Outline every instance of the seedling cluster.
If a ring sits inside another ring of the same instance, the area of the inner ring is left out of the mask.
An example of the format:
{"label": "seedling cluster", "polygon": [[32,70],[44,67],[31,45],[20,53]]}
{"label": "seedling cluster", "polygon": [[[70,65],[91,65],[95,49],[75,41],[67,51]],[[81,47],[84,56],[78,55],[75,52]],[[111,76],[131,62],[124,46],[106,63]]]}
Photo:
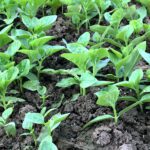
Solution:
{"label": "seedling cluster", "polygon": [[[53,75],[58,75],[62,78],[56,84],[56,88],[67,88],[78,87],[78,94],[74,92],[76,101],[79,96],[84,96],[89,92],[91,87],[99,87],[100,90],[93,94],[97,95],[97,100],[96,104],[102,107],[108,107],[112,108],[112,114],[106,114],[98,116],[83,126],[83,129],[102,120],[111,119],[117,124],[121,118],[125,113],[130,113],[129,111],[134,108],[140,109],[143,114],[148,108],[148,104],[150,101],[150,69],[141,69],[138,65],[140,61],[144,61],[150,65],[150,53],[147,51],[149,47],[147,42],[150,38],[150,25],[146,20],[150,13],[150,0],[136,0],[140,8],[130,0],[1,0],[0,3],[0,63],[0,105],[1,109],[0,122],[0,127],[3,128],[8,136],[16,136],[17,132],[16,125],[11,116],[15,112],[15,108],[21,103],[27,102],[21,96],[26,90],[37,93],[41,101],[39,112],[27,112],[21,127],[25,130],[20,136],[32,136],[36,149],[43,150],[57,150],[57,146],[53,142],[53,132],[70,114],[60,113],[58,110],[46,105],[46,101],[50,101],[50,94],[46,85],[42,85],[41,78],[47,75],[49,79]],[[78,32],[78,40],[69,42],[65,39],[58,45],[50,45],[51,41],[57,40],[57,36],[48,35],[52,28],[57,22],[57,18],[59,13],[68,19],[69,18],[73,28]],[[52,60],[54,53],[62,53],[58,56],[71,64],[72,68],[68,69],[63,68],[59,69],[45,67],[44,63],[47,59]],[[132,90],[132,95],[123,95],[119,90],[124,87],[128,90]],[[121,110],[116,106],[121,101],[127,101],[128,105]],[[15,60],[19,55],[23,56],[19,62]],[[37,135],[36,126],[40,127],[41,130]],[[104,72],[108,68],[113,71]],[[83,28],[87,30],[83,34],[82,31]],[[53,113],[54,109],[57,113]],[[21,95],[19,97],[14,95]]]}

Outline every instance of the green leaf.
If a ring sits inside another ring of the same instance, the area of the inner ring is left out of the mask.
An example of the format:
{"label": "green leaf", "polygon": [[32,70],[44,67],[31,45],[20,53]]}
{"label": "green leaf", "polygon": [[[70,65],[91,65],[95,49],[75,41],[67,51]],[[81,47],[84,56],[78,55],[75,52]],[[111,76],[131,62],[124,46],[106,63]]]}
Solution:
{"label": "green leaf", "polygon": [[42,31],[45,31],[51,28],[54,22],[56,21],[57,17],[56,15],[53,15],[49,16],[45,16],[38,20],[38,24],[37,22],[36,26],[34,26],[34,28],[35,32],[39,32],[38,33]]}
{"label": "green leaf", "polygon": [[70,61],[75,64],[75,65],[79,67],[79,69],[84,70],[82,71],[86,71],[88,61],[89,55],[88,57],[88,53],[82,53],[78,54],[70,53],[67,53],[63,54],[60,56]]}
{"label": "green leaf", "polygon": [[134,89],[133,84],[128,81],[124,81],[120,82],[114,85],[118,86],[121,86],[129,88]]}
{"label": "green leaf", "polygon": [[113,119],[113,116],[111,115],[101,115],[103,116],[99,116],[90,121],[86,124],[85,124],[83,128],[85,128],[95,123],[105,120],[109,119]]}
{"label": "green leaf", "polygon": [[147,63],[150,64],[150,53],[148,53],[144,51],[139,51],[140,54]]}
{"label": "green leaf", "polygon": [[25,59],[21,61],[17,66],[17,67],[19,71],[18,79],[21,77],[25,76],[29,73],[30,69],[30,61],[27,59]]}
{"label": "green leaf", "polygon": [[67,44],[67,50],[68,48],[69,52],[74,53],[81,53],[86,52],[89,50],[87,48],[80,43],[69,43],[71,44]]}
{"label": "green leaf", "polygon": [[134,102],[138,101],[135,97],[131,96],[122,96],[118,98],[120,99],[118,100],[123,101],[129,101]]}
{"label": "green leaf", "polygon": [[130,105],[118,113],[118,115],[119,117],[126,113],[127,112],[131,110],[135,107],[139,105],[140,104],[142,104],[142,101],[141,100],[136,102],[135,103]]}
{"label": "green leaf", "polygon": [[149,104],[150,100],[150,94],[146,94],[141,98],[140,102],[141,101],[144,103],[148,102]]}
{"label": "green leaf", "polygon": [[8,46],[10,47],[8,47],[6,52],[5,53],[12,57],[13,56],[14,56],[19,49],[20,49],[21,45],[20,41],[16,40],[11,44]]}
{"label": "green leaf", "polygon": [[78,81],[74,78],[70,77],[70,78],[63,79],[56,84],[57,87],[61,87],[64,88],[69,87],[73,85],[78,84]]}
{"label": "green leaf", "polygon": [[145,51],[146,49],[146,42],[141,42],[143,43],[140,43],[134,48],[132,52],[129,56],[130,56],[126,63],[124,70],[125,74],[125,77],[128,77],[131,73],[133,69],[138,62],[141,58],[139,52],[140,51]]}
{"label": "green leaf", "polygon": [[85,88],[89,87],[96,83],[98,80],[92,75],[88,72],[84,73],[83,73],[80,78],[80,87]]}
{"label": "green leaf", "polygon": [[6,120],[9,118],[13,111],[13,108],[9,108],[5,110],[2,114],[3,119]]}
{"label": "green leaf", "polygon": [[119,30],[117,36],[116,34],[116,38],[121,40],[125,42],[127,46],[127,42],[128,43],[130,37],[134,31],[134,29],[131,25],[127,25],[123,27]]}
{"label": "green leaf", "polygon": [[143,73],[142,69],[137,69],[133,72],[132,72],[131,76],[129,78],[129,82],[133,84],[135,87],[139,85],[140,82],[143,77]]}
{"label": "green leaf", "polygon": [[52,141],[52,137],[50,136],[46,136],[41,142],[39,146],[38,150],[58,150],[56,146]]}
{"label": "green leaf", "polygon": [[23,88],[27,89],[31,91],[36,91],[38,88],[40,84],[38,80],[34,80],[30,81],[26,81],[23,85]]}
{"label": "green leaf", "polygon": [[32,124],[44,124],[44,118],[42,114],[38,113],[33,113],[27,112],[29,113],[26,113],[22,126],[24,129],[29,129],[30,130],[32,126]]}
{"label": "green leaf", "polygon": [[124,15],[124,10],[121,8],[118,9],[112,14],[110,23],[111,25],[112,26],[117,29],[118,29],[119,26],[121,21],[123,18],[125,14]]}
{"label": "green leaf", "polygon": [[30,42],[30,46],[32,46],[32,48],[37,48],[43,46],[45,44],[49,41],[55,38],[53,37],[55,36],[46,36],[42,37],[35,39]]}
{"label": "green leaf", "polygon": [[87,46],[90,40],[90,33],[88,32],[86,32],[80,36],[77,42],[80,44],[84,45],[82,46]]}
{"label": "green leaf", "polygon": [[145,93],[149,93],[150,91],[150,86],[147,86],[142,90],[141,95]]}
{"label": "green leaf", "polygon": [[0,33],[0,48],[6,45],[7,44],[12,41],[11,37],[9,36],[7,35],[9,34],[4,33]]}
{"label": "green leaf", "polygon": [[97,97],[98,97],[97,104],[101,106],[112,106],[110,107],[114,108],[119,97],[119,93],[120,93],[118,88],[114,85],[111,85],[109,86],[102,91],[96,93]]}
{"label": "green leaf", "polygon": [[14,122],[11,122],[7,124],[4,126],[4,128],[8,136],[12,135],[10,136],[16,136],[16,126]]}
{"label": "green leaf", "polygon": [[53,116],[52,117],[50,120],[50,125],[49,126],[51,130],[51,132],[59,126],[61,122],[65,120],[69,115],[69,113],[65,114],[61,114],[59,113]]}

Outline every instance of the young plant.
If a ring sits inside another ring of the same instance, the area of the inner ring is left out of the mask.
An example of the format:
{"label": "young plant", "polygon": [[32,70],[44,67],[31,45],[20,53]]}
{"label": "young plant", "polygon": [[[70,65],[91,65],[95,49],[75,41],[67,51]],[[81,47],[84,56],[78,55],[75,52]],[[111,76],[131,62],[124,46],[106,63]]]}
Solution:
{"label": "young plant", "polygon": [[37,34],[39,34],[39,35],[46,31],[50,29],[55,21],[56,21],[57,17],[56,15],[46,16],[45,16],[41,18],[40,19],[35,17],[31,18],[27,16],[23,15],[20,17],[22,17],[22,21],[23,23],[28,29],[36,38]]}
{"label": "young plant", "polygon": [[57,11],[62,5],[62,4],[61,0],[47,0],[46,2],[46,6],[47,5],[51,7],[51,10],[52,14],[56,15]]}
{"label": "young plant", "polygon": [[[142,100],[143,102],[143,99],[145,103],[147,98],[148,99],[149,94],[146,93],[150,93],[150,89],[149,86],[142,86],[140,83],[143,78],[143,73],[142,69],[138,69],[133,72],[132,73],[130,76],[128,81],[123,81],[116,84],[118,86],[126,87],[131,89],[135,92],[136,96],[137,97],[130,96],[126,96],[120,97],[121,100],[125,100],[135,102],[141,101]],[[140,103],[140,107],[142,112],[143,112],[143,107],[142,103]]]}
{"label": "young plant", "polygon": [[62,46],[54,46],[44,45],[40,45],[38,46],[39,43],[35,43],[36,45],[35,47],[37,48],[33,50],[23,49],[18,52],[28,55],[26,56],[28,56],[32,66],[36,68],[37,72],[38,79],[39,77],[40,79],[40,74],[43,68],[43,63],[46,58],[51,56],[57,52],[58,52],[64,49],[64,47]]}
{"label": "young plant", "polygon": [[17,3],[16,3],[12,0],[1,0],[1,9],[0,14],[1,14],[5,15],[6,19],[4,19],[4,21],[6,24],[10,24],[14,22],[12,21],[16,20],[14,19],[17,18],[18,14],[17,11],[17,7],[18,9]]}
{"label": "young plant", "polygon": [[112,48],[109,54],[109,57],[111,61],[115,67],[115,70],[116,76],[119,82],[119,78],[124,78],[125,81],[127,77],[129,77],[133,70],[133,69],[137,63],[138,63],[141,58],[140,53],[139,55],[139,51],[145,51],[146,49],[146,42],[142,42],[135,46],[137,47],[133,48],[134,43],[131,43],[129,46],[121,48],[122,52],[119,52],[113,49]]}
{"label": "young plant", "polygon": [[31,68],[30,61],[29,59],[25,59],[21,61],[16,67],[18,68],[19,72],[17,78],[19,82],[20,91],[23,92],[23,82],[22,84],[23,80],[23,77],[26,77],[28,75]]}
{"label": "young plant", "polygon": [[101,106],[110,107],[113,109],[113,115],[109,114],[104,114],[106,115],[99,116],[88,122],[84,127],[85,128],[95,123],[105,120],[110,119],[114,119],[114,121],[117,125],[118,121],[118,119],[125,113],[129,111],[138,105],[142,103],[143,100],[141,100],[137,102],[135,102],[135,103],[128,106],[119,112],[117,112],[116,104],[119,98],[119,93],[120,93],[118,88],[115,85],[111,85],[109,86],[103,90],[99,92],[96,93],[97,97],[98,97],[97,104]]}
{"label": "young plant", "polygon": [[28,80],[30,81],[26,81],[23,85],[23,89],[24,88],[31,91],[37,91],[42,101],[42,106],[41,104],[42,107],[46,105],[45,104],[46,100],[49,96],[47,92],[47,88],[45,86],[41,86],[38,80]]}
{"label": "young plant", "polygon": [[[83,1],[78,0],[74,1],[76,0],[71,0],[68,5],[67,7],[67,11],[69,12],[65,13],[65,16],[70,17],[72,20],[73,24],[75,24],[77,28],[79,34],[80,27],[85,24],[86,28],[87,30],[90,23],[90,20],[98,14],[97,10],[95,8],[94,4],[96,3],[90,0],[81,0]],[[62,2],[66,0],[61,0]]]}
{"label": "young plant", "polygon": [[5,109],[7,109],[7,108],[9,105],[11,101],[7,101],[6,98],[7,89],[10,84],[15,80],[16,80],[18,75],[19,71],[17,67],[10,67],[9,69],[2,72],[0,70],[0,82],[1,80],[0,85],[0,101],[1,101],[0,105]]}
{"label": "young plant", "polygon": [[13,108],[9,108],[5,110],[2,114],[2,116],[0,116],[0,127],[4,128],[5,131],[8,136],[15,136],[16,134],[16,126],[14,122],[8,122],[8,120],[11,115],[13,111]]}
{"label": "young plant", "polygon": [[[56,145],[53,143],[52,138],[52,134],[53,130],[54,130],[59,126],[61,122],[67,118],[69,114],[60,114],[60,113],[53,115],[50,119],[46,121],[46,119],[44,118],[48,117],[50,112],[54,110],[55,109],[51,109],[47,111],[46,110],[45,106],[41,111],[40,113],[30,113],[30,112],[26,114],[22,125],[23,129],[29,130],[27,131],[29,132],[22,134],[25,135],[30,135],[32,136],[35,143],[35,145],[39,147],[38,149],[40,150],[47,149],[57,149]],[[34,124],[37,124],[42,126],[42,127],[41,131],[39,135],[36,135],[35,129],[34,128]]]}
{"label": "young plant", "polygon": [[24,14],[30,17],[35,17],[40,7],[42,7],[46,2],[46,0],[41,0],[43,1],[39,0],[21,0],[17,1],[19,0],[14,0],[17,4],[19,8],[19,12],[22,14]]}

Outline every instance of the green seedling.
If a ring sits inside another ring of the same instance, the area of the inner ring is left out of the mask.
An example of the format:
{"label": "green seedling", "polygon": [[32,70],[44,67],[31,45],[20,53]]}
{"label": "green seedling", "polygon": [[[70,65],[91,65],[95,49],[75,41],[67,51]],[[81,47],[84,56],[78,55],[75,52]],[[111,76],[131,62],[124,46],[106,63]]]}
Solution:
{"label": "green seedling", "polygon": [[113,115],[109,114],[104,114],[106,115],[99,116],[88,122],[84,127],[85,128],[93,124],[101,121],[110,119],[114,119],[114,121],[117,125],[118,121],[118,119],[124,114],[132,109],[138,105],[142,103],[143,100],[141,100],[130,105],[125,108],[118,113],[117,111],[116,104],[119,98],[119,93],[120,93],[118,88],[114,85],[111,85],[109,86],[103,90],[99,92],[96,93],[97,97],[98,97],[97,104],[101,106],[110,107],[113,109]]}
{"label": "green seedling", "polygon": [[140,53],[139,55],[139,51],[145,51],[146,49],[146,42],[142,42],[140,43],[134,48],[133,47],[134,43],[132,43],[128,46],[127,47],[123,47],[121,50],[121,52],[115,51],[117,50],[111,49],[111,50],[109,54],[109,57],[111,61],[115,67],[116,76],[119,82],[119,78],[124,78],[125,81],[127,77],[129,77],[133,70],[135,66],[139,61],[141,58]]}
{"label": "green seedling", "polygon": [[8,136],[15,136],[16,134],[16,126],[14,122],[8,122],[8,120],[10,117],[13,111],[13,108],[9,108],[5,110],[2,114],[2,116],[0,116],[0,126],[2,129],[3,127],[5,131]]}
{"label": "green seedling", "polygon": [[45,106],[46,99],[50,96],[46,93],[48,93],[47,90],[48,89],[44,86],[40,86],[40,84],[38,80],[28,80],[30,81],[26,81],[23,85],[23,89],[24,88],[31,91],[37,91],[42,101],[42,106],[41,104],[42,107]]}
{"label": "green seedling", "polygon": [[108,57],[109,55],[108,50],[104,48],[99,48],[95,49],[91,48],[88,49],[87,47],[89,46],[90,40],[90,34],[89,32],[85,32],[78,38],[77,42],[71,43],[67,43],[65,40],[66,46],[70,53],[62,54],[61,56],[66,59],[70,61],[74,64],[81,70],[85,72],[87,70],[92,68],[93,76],[96,76],[99,71],[108,64],[109,60],[108,59],[102,60],[103,59]]}
{"label": "green seedling", "polygon": [[31,68],[30,62],[29,59],[25,59],[21,61],[16,67],[18,68],[19,72],[17,78],[19,82],[20,91],[23,92],[23,77],[26,77],[28,75]]}
{"label": "green seedling", "polygon": [[[148,101],[149,94],[146,94],[150,92],[150,90],[149,86],[142,86],[140,83],[143,78],[143,73],[142,69],[138,69],[133,72],[132,73],[130,76],[128,81],[123,81],[116,84],[118,86],[126,87],[131,89],[135,92],[136,96],[137,97],[129,96],[124,96],[119,99],[124,100],[135,102],[141,101],[142,100],[143,102],[143,99],[145,103],[146,102]],[[140,103],[140,107],[142,112],[143,112],[143,108],[142,103]]]}
{"label": "green seedling", "polygon": [[[90,23],[90,20],[98,14],[97,10],[95,8],[94,4],[97,4],[93,1],[89,0],[81,0],[83,1],[77,0],[71,0],[68,5],[67,9],[67,13],[65,13],[65,16],[70,17],[72,19],[73,25],[74,23],[77,29],[79,34],[80,27],[85,24],[87,30]],[[65,0],[61,0],[62,2]]]}
{"label": "green seedling", "polygon": [[[35,34],[36,37],[36,34],[40,34],[41,32],[49,30],[52,26],[55,21],[56,21],[57,17],[56,15],[46,16],[43,17],[39,19],[35,17],[31,18],[27,16],[23,15],[20,17],[22,17],[22,21],[23,23],[28,29],[31,33]],[[30,25],[29,23],[30,21]]]}
{"label": "green seedling", "polygon": [[[23,129],[25,129],[29,131],[29,132],[22,134],[25,135],[30,135],[32,136],[35,143],[35,145],[39,147],[38,149],[41,150],[46,149],[44,148],[51,149],[57,149],[55,144],[53,143],[52,138],[52,134],[53,130],[54,130],[59,126],[61,122],[67,118],[69,114],[63,114],[57,113],[59,114],[54,115],[48,120],[46,122],[46,117],[48,117],[51,111],[55,110],[53,109],[51,109],[47,111],[46,110],[45,106],[41,111],[41,113],[30,113],[30,112],[26,114],[22,125]],[[36,135],[36,133],[33,125],[35,124],[39,124],[38,125],[42,126],[42,127],[41,131],[39,135]]]}
{"label": "green seedling", "polygon": [[46,2],[46,0],[41,0],[43,1],[39,0],[21,0],[17,1],[19,0],[14,0],[15,2],[16,3],[17,3],[19,11],[21,14],[24,14],[30,17],[35,17],[40,7],[42,7]]}
{"label": "green seedling", "polygon": [[20,71],[16,68],[18,67],[13,67],[9,68],[9,69],[2,72],[0,70],[0,82],[1,80],[0,85],[0,92],[1,106],[5,108],[3,109],[7,109],[7,108],[9,104],[10,103],[6,101],[6,94],[8,86],[15,80],[16,80],[19,72]]}
{"label": "green seedling", "polygon": [[13,22],[17,17],[18,16],[17,11],[17,4],[12,0],[2,0],[1,3],[1,9],[0,14],[1,14],[5,15],[6,19],[4,19],[4,21],[6,24],[10,24],[13,23]]}
{"label": "green seedling", "polygon": [[32,66],[36,68],[37,72],[38,79],[39,77],[40,79],[40,75],[42,68],[43,70],[43,63],[46,58],[51,56],[57,52],[58,52],[64,49],[64,47],[62,46],[56,46],[42,45],[40,48],[40,44],[38,49],[38,46],[36,50],[32,50],[24,49],[19,51],[19,52],[27,55],[30,61]]}

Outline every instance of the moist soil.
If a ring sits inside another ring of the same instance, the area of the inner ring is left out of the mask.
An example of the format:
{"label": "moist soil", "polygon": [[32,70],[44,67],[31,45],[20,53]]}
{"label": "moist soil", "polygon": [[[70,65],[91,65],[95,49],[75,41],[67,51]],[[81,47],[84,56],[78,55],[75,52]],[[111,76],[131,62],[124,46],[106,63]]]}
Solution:
{"label": "moist soil", "polygon": [[[55,86],[58,81],[63,78],[63,76],[55,75],[42,75],[40,80],[42,85],[46,86],[48,90],[49,97],[46,102],[47,109],[54,107],[58,108],[55,113],[59,112],[64,113],[70,113],[69,117],[65,121],[61,123],[60,127],[53,132],[54,141],[58,147],[59,150],[150,150],[150,112],[145,111],[144,113],[140,112],[139,108],[135,108],[120,118],[118,124],[114,124],[113,120],[104,121],[96,124],[87,129],[83,129],[83,126],[89,121],[99,115],[108,114],[112,113],[112,110],[110,108],[102,107],[96,105],[96,97],[94,93],[101,89],[99,88],[92,88],[88,90],[86,96],[80,96],[77,101],[72,101],[72,95],[78,93],[79,93],[79,88],[74,86],[70,88],[64,89],[59,88]],[[0,128],[0,150],[37,150],[34,145],[33,139],[29,136],[19,136],[25,132],[22,128],[22,122],[26,112],[39,112],[41,108],[41,102],[39,97],[37,93],[24,90],[25,91],[21,94],[16,95],[27,100],[23,103],[20,103],[15,106],[15,110],[12,116],[11,120],[15,121],[17,129],[17,134],[15,138],[7,137],[4,131]],[[49,43],[53,45],[59,44],[60,45],[64,45],[62,41],[63,37],[67,42],[75,41],[79,36],[69,20],[59,15],[55,26],[46,34],[50,35],[54,35],[58,38]],[[58,56],[62,53],[57,53],[56,55],[47,59],[44,63],[45,68],[61,69],[62,68],[67,69],[74,67],[65,60]],[[117,108],[122,109],[130,104],[126,102],[120,102]],[[125,89],[121,89],[121,93],[124,95],[132,94],[132,91],[128,91]],[[103,70],[103,74],[111,73],[113,69],[108,67]],[[17,55],[16,62],[19,62],[25,56]],[[36,133],[39,133],[40,129],[37,125],[36,127],[35,125]],[[12,86],[18,89],[17,84]],[[82,34],[86,29],[81,29]],[[62,95],[64,97],[62,100]]]}

